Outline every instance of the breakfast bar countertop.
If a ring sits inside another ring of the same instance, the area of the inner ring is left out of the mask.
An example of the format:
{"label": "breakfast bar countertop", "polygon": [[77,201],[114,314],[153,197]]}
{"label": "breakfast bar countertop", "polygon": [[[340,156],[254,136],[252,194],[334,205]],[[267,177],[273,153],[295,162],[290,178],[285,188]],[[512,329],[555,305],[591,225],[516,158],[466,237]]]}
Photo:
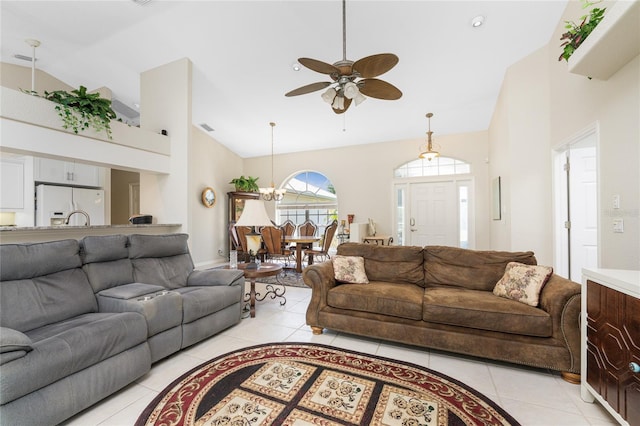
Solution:
{"label": "breakfast bar countertop", "polygon": [[114,234],[164,234],[181,232],[182,224],[171,223],[169,224],[135,224],[107,225],[73,226],[65,225],[24,227],[14,226],[0,226],[0,244],[43,242],[64,239],[80,239],[86,236],[113,235]]}

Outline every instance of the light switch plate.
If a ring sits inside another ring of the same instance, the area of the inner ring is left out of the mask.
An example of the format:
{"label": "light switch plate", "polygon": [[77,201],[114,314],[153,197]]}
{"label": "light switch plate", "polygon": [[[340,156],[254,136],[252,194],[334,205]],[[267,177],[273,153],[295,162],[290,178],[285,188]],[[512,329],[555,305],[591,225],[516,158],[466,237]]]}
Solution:
{"label": "light switch plate", "polygon": [[614,195],[613,198],[613,209],[619,209],[620,207],[620,195]]}
{"label": "light switch plate", "polygon": [[613,222],[613,231],[616,233],[622,233],[624,232],[624,228],[623,219],[614,219]]}

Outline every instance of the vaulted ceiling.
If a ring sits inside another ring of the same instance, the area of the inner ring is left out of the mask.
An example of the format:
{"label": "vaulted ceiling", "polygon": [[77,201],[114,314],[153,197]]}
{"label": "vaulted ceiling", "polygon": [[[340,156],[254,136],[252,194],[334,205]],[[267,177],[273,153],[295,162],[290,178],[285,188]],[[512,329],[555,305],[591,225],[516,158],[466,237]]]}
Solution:
{"label": "vaulted ceiling", "polygon": [[[404,94],[398,101],[370,99],[338,116],[320,97],[323,91],[289,98],[283,94],[306,84],[330,80],[326,76],[303,67],[297,72],[292,67],[300,56],[331,63],[343,59],[342,2],[335,0],[307,1],[151,1],[144,5],[128,0],[106,1],[1,1],[1,61],[31,66],[13,55],[31,56],[32,51],[25,39],[39,39],[36,66],[71,85],[92,88],[107,86],[119,101],[133,108],[139,101],[140,73],[187,56],[193,63],[193,124],[207,123],[213,130],[209,135],[244,158],[270,154],[270,121],[275,121],[275,154],[424,137],[427,127],[426,112],[434,112],[431,124],[434,135],[487,130],[506,68],[549,42],[567,1],[408,1],[392,0],[382,1],[348,0],[346,4],[346,57],[353,61],[376,53],[395,53],[400,62],[380,78],[398,87]],[[474,17],[483,15],[485,24],[474,29],[471,24]]]}

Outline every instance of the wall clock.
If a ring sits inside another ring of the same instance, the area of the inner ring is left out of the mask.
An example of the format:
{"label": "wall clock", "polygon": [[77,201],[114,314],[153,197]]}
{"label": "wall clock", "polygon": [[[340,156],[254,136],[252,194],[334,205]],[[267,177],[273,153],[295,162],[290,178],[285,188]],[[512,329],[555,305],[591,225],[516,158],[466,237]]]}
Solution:
{"label": "wall clock", "polygon": [[213,207],[216,201],[216,194],[213,188],[210,187],[206,187],[202,192],[202,203],[208,208],[209,208]]}

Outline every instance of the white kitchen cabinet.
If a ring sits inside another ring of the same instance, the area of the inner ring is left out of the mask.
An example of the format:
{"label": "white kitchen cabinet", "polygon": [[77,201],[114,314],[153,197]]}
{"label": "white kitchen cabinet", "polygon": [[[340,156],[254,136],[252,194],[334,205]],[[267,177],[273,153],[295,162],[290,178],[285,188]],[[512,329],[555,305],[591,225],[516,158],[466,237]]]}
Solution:
{"label": "white kitchen cabinet", "polygon": [[89,165],[81,163],[44,158],[36,158],[34,168],[34,180],[38,182],[94,187],[98,187],[102,186],[101,176],[102,172],[102,167]]}
{"label": "white kitchen cabinet", "polygon": [[11,159],[2,159],[0,165],[0,208],[15,210],[24,208],[25,193],[24,188],[24,161]]}

